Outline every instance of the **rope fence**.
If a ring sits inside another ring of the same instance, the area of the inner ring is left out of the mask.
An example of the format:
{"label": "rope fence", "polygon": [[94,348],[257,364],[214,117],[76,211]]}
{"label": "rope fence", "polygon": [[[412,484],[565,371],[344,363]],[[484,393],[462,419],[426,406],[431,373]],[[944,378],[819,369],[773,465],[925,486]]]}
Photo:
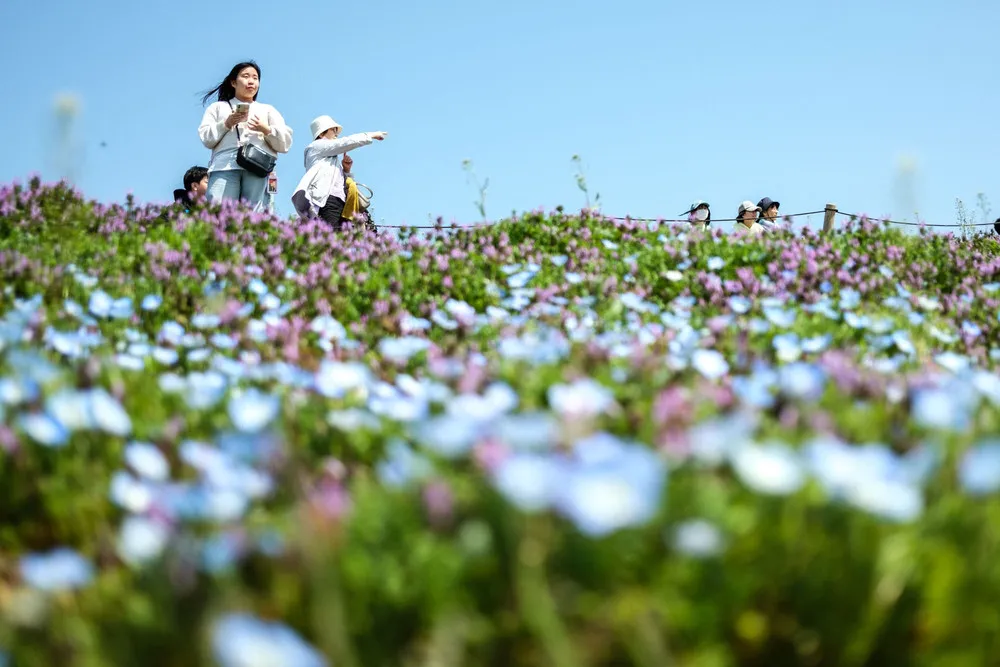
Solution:
{"label": "rope fence", "polygon": [[[840,212],[834,204],[827,204],[826,208],[818,210],[788,214],[779,217],[785,221],[793,218],[823,214],[824,220],[823,231],[832,231],[836,215],[848,218],[850,222],[863,219],[886,224],[905,226],[943,228],[968,228],[993,227],[996,223],[991,222],[975,223],[949,223],[949,224],[901,221],[875,217],[862,214]],[[491,222],[468,223],[470,224],[451,223],[447,224],[442,222],[434,225],[402,225],[374,224],[377,229],[410,229],[465,230],[495,224]],[[598,214],[596,217],[623,222],[642,222],[662,224],[689,224],[692,220],[675,218],[649,218],[626,216],[602,216]],[[725,218],[723,219],[713,219],[712,222],[738,222],[739,218]]]}

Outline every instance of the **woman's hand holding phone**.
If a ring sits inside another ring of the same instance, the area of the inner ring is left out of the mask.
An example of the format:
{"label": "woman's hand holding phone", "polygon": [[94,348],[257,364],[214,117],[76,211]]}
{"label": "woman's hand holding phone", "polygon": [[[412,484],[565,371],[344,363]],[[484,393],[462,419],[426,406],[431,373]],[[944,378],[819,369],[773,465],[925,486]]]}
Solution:
{"label": "woman's hand holding phone", "polygon": [[233,111],[227,118],[225,122],[226,128],[231,130],[239,123],[244,122],[248,116],[248,112]]}

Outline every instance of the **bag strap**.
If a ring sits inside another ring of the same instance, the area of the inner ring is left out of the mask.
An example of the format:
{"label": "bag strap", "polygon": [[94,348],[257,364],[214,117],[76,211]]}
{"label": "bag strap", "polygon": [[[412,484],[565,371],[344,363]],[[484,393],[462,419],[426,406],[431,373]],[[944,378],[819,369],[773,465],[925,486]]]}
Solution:
{"label": "bag strap", "polygon": [[[238,124],[234,124],[233,128],[237,132],[238,146],[242,144],[242,141],[238,125],[240,124],[236,123]],[[230,99],[229,104],[231,111],[235,111],[232,105],[232,101]]]}

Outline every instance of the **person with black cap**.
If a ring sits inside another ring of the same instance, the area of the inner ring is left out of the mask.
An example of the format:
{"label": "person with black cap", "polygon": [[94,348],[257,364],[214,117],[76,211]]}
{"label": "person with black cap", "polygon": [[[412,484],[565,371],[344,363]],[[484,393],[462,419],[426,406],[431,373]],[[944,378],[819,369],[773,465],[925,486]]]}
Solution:
{"label": "person with black cap", "polygon": [[709,230],[711,223],[711,216],[709,203],[701,200],[696,200],[685,213],[680,214],[687,216],[688,220],[692,226],[705,230]]}
{"label": "person with black cap", "polygon": [[780,228],[777,220],[779,213],[780,203],[768,197],[765,197],[758,202],[761,213],[757,221],[766,231],[770,231]]}

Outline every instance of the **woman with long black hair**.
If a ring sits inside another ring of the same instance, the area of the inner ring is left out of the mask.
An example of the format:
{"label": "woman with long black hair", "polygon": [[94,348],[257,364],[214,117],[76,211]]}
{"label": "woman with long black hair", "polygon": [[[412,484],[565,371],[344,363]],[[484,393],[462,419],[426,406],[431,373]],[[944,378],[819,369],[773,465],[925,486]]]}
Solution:
{"label": "woman with long black hair", "polygon": [[264,210],[268,172],[273,170],[278,154],[288,152],[292,143],[292,131],[274,107],[257,101],[260,85],[260,67],[252,61],[236,64],[222,82],[203,96],[203,104],[217,94],[217,99],[206,110],[199,128],[199,135],[203,144],[213,152],[208,166],[209,178],[207,196],[210,201],[219,201],[223,199],[245,200],[257,210]]}

